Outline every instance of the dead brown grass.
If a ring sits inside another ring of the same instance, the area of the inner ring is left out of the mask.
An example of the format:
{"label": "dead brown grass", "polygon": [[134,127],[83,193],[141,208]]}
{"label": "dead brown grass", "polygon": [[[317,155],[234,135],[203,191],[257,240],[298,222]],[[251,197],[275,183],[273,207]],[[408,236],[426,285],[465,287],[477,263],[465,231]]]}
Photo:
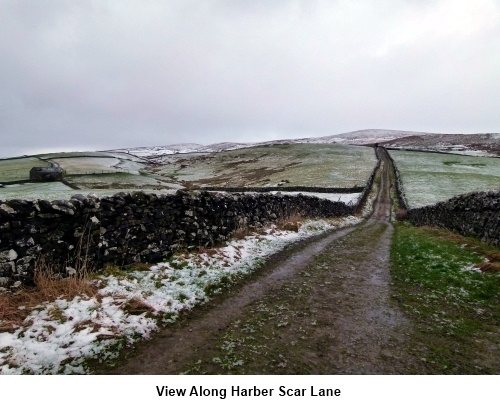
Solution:
{"label": "dead brown grass", "polygon": [[123,303],[123,309],[128,313],[134,315],[139,315],[143,313],[145,313],[150,314],[155,312],[154,308],[143,301],[140,299],[135,297]]}
{"label": "dead brown grass", "polygon": [[0,331],[6,331],[15,329],[22,324],[25,319],[34,308],[46,302],[61,298],[71,300],[77,296],[83,296],[92,297],[97,295],[98,287],[89,281],[89,275],[92,269],[85,266],[75,269],[75,273],[71,276],[62,278],[61,273],[55,271],[53,266],[47,262],[44,258],[40,258],[35,266],[34,281],[34,287],[23,287],[18,290],[6,291],[0,294]]}
{"label": "dead brown grass", "polygon": [[21,325],[24,320],[29,314],[33,308],[41,302],[38,300],[31,294],[23,290],[14,292],[7,291],[0,294],[0,332],[11,331],[15,330],[19,326]]}
{"label": "dead brown grass", "polygon": [[[278,219],[275,224],[277,230],[286,230],[290,231],[297,232],[305,220],[305,218],[298,214],[296,214],[286,218]],[[243,239],[247,236],[256,235],[265,235],[265,228],[239,228],[230,235],[234,239]],[[271,235],[275,232],[271,231]]]}
{"label": "dead brown grass", "polygon": [[217,253],[218,253],[218,250],[214,248],[208,248],[201,246],[199,248],[197,253],[201,254],[205,254],[211,257]]}
{"label": "dead brown grass", "polygon": [[487,263],[482,263],[475,266],[475,267],[479,268],[482,272],[489,273],[500,273],[500,262],[485,262]]}
{"label": "dead brown grass", "polygon": [[403,221],[407,219],[408,218],[408,214],[406,210],[401,208],[398,208],[395,213],[396,220],[401,221]]}
{"label": "dead brown grass", "polygon": [[298,231],[300,227],[303,223],[305,219],[300,215],[296,214],[284,219],[279,220],[276,225],[278,229],[286,230],[289,231],[298,232]]}
{"label": "dead brown grass", "polygon": [[36,291],[43,301],[50,301],[59,298],[71,299],[79,295],[94,296],[97,288],[91,284],[89,280],[89,273],[85,272],[78,273],[72,276],[62,278],[59,273],[54,273],[48,266],[45,271],[41,270],[36,271],[34,281]]}
{"label": "dead brown grass", "polygon": [[242,239],[255,233],[255,229],[245,228],[238,228],[232,233],[231,237],[235,239]]}

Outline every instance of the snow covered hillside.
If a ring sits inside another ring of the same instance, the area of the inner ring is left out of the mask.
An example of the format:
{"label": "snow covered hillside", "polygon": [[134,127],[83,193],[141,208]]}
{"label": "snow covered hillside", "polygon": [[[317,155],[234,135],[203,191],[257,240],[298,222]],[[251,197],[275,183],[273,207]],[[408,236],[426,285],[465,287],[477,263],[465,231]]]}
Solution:
{"label": "snow covered hillside", "polygon": [[152,157],[182,153],[204,153],[217,152],[255,146],[302,143],[332,143],[356,145],[371,145],[377,143],[400,148],[411,146],[414,149],[449,152],[475,155],[473,154],[495,155],[495,149],[500,156],[500,134],[442,134],[423,132],[377,129],[367,129],[333,135],[318,137],[295,139],[283,139],[263,142],[249,143],[241,143],[227,142],[205,145],[190,143],[162,146],[129,148],[125,149],[116,149],[109,152],[119,152],[147,158]]}

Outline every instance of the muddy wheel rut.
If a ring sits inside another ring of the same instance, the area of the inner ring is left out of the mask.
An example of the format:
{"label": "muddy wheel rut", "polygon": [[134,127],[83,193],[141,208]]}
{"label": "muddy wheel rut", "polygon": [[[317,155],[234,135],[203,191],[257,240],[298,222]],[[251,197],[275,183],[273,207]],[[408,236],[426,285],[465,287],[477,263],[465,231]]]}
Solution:
{"label": "muddy wheel rut", "polygon": [[176,374],[180,373],[211,374],[400,374],[421,372],[419,364],[408,352],[408,337],[411,333],[411,324],[391,297],[391,280],[389,270],[389,250],[393,230],[390,221],[390,161],[382,154],[381,185],[372,217],[360,226],[347,228],[300,243],[273,257],[254,279],[232,292],[224,300],[218,300],[196,311],[177,325],[165,328],[151,340],[140,344],[121,359],[115,368],[96,371],[100,373],[121,374]]}

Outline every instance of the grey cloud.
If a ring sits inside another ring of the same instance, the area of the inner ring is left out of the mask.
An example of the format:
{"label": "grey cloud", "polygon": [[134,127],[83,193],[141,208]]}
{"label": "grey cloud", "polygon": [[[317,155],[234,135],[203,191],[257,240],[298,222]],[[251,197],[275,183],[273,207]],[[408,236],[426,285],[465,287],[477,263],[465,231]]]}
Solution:
{"label": "grey cloud", "polygon": [[500,118],[495,111],[496,95],[500,89],[500,10],[497,2],[475,1],[477,18],[487,16],[488,24],[463,32],[448,21],[435,28],[432,23],[443,14],[443,9],[459,3],[439,0],[422,2],[389,0],[356,2],[340,1],[283,1],[258,1],[149,1],[140,3],[117,1],[3,1],[0,13],[0,133],[4,145],[0,155],[22,154],[41,149],[100,149],[112,147],[165,144],[188,141],[202,143],[260,140],[278,137],[318,136],[365,128],[379,128],[452,132],[499,131]]}

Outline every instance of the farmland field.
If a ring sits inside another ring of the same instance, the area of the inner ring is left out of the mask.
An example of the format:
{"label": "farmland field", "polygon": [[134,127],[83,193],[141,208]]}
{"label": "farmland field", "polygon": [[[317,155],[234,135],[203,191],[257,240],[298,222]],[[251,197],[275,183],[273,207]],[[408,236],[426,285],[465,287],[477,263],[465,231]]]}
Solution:
{"label": "farmland field", "polygon": [[483,191],[495,189],[500,189],[500,159],[496,158],[465,156],[390,150],[390,154],[393,158],[401,174],[405,194],[411,209],[447,200],[457,195],[475,191]]}
{"label": "farmland field", "polygon": [[31,169],[36,166],[41,167],[47,167],[51,165],[35,157],[27,157],[25,158],[0,160],[0,183],[4,182],[29,180],[29,173]]}
{"label": "farmland field", "polygon": [[[292,144],[254,147],[217,153],[199,153],[171,155],[148,161],[128,154],[103,152],[63,153],[41,155],[47,162],[35,157],[0,161],[0,182],[27,180],[29,176],[29,170],[34,166],[56,164],[66,171],[64,179],[73,189],[62,183],[51,183],[8,186],[0,190],[0,199],[5,200],[17,198],[26,199],[61,199],[68,198],[77,193],[88,194],[109,195],[122,191],[142,190],[148,192],[162,193],[181,188],[199,188],[205,186],[233,187],[252,186],[312,186],[345,188],[365,185],[377,161],[372,148],[356,146],[320,144]],[[342,196],[336,194],[321,197],[353,203],[360,194]]]}
{"label": "farmland field", "polygon": [[113,157],[86,157],[51,158],[50,161],[54,162],[64,170],[65,170],[68,175],[75,174],[84,174],[118,172],[130,172],[135,174],[139,174],[139,170],[145,166],[140,163]]}
{"label": "farmland field", "polygon": [[216,186],[221,187],[269,186],[283,185],[294,186],[348,187],[364,186],[376,163],[376,158],[372,148],[355,146],[322,144],[292,144],[283,145],[262,146],[215,153],[174,155],[163,157],[161,168],[154,169],[156,174],[188,187]]}
{"label": "farmland field", "polygon": [[68,199],[73,195],[79,192],[67,186],[60,182],[48,182],[46,183],[38,183],[18,184],[5,186],[4,188],[0,188],[0,200],[4,201],[14,199],[28,199],[26,200],[41,199],[51,200],[60,199]]}
{"label": "farmland field", "polygon": [[[34,166],[47,166],[52,162],[61,166],[66,172],[65,180],[79,190],[74,190],[61,183],[10,186],[0,190],[0,199],[25,198],[45,198],[50,199],[67,198],[76,193],[106,195],[121,191],[140,190],[161,193],[180,188],[195,189],[206,186],[231,187],[256,186],[260,187],[287,186],[351,187],[365,184],[377,160],[372,148],[333,144],[286,144],[253,147],[215,153],[194,153],[163,156],[150,162],[127,154],[102,152],[66,153],[42,155],[46,162],[34,156],[24,158],[0,161],[0,182],[20,181],[29,179],[29,170]],[[478,157],[404,151],[390,151],[402,176],[404,191],[412,208],[436,203],[467,192],[500,188],[500,160],[495,158]],[[353,201],[354,196],[347,196],[345,201]]]}
{"label": "farmland field", "polygon": [[50,166],[51,163],[60,166],[65,172],[64,179],[68,185],[58,182],[19,184],[6,185],[4,188],[0,188],[0,200],[19,199],[67,199],[77,193],[87,194],[92,193],[102,196],[111,195],[118,192],[139,190],[164,193],[182,186],[170,183],[164,178],[157,178],[153,173],[147,173],[143,170],[146,166],[142,159],[130,155],[118,153],[86,152],[82,153],[72,152],[70,153],[58,153],[12,159],[0,160],[0,183],[29,181],[29,172],[33,166]]}
{"label": "farmland field", "polygon": [[75,158],[53,159],[50,160],[57,163],[68,175],[75,174],[95,172],[99,172],[103,171],[105,172],[118,171],[114,166],[120,163],[119,159],[113,158],[94,158],[89,157],[85,158]]}
{"label": "farmland field", "polygon": [[130,189],[141,189],[148,188],[177,186],[157,179],[154,176],[137,174],[117,172],[97,175],[73,176],[69,175],[64,179],[74,185],[88,189],[109,189],[113,188]]}
{"label": "farmland field", "polygon": [[[76,194],[84,194],[82,195],[94,194],[100,197],[110,196],[120,192],[130,192],[138,188],[132,189],[124,187],[110,185],[105,188],[93,188],[78,190],[73,189],[60,182],[48,182],[46,183],[33,183],[10,185],[0,188],[0,201],[16,199],[33,200],[37,199],[52,200],[69,199]],[[164,194],[175,193],[174,189],[163,189],[159,190],[151,188],[142,188],[141,190],[148,193]]]}

